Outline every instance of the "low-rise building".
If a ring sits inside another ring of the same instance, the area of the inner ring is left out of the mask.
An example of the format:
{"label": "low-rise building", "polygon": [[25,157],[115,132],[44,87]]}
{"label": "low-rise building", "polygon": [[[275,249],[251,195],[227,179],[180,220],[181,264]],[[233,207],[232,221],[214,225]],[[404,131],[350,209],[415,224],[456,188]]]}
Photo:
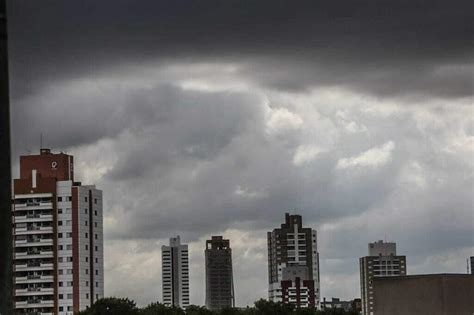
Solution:
{"label": "low-rise building", "polygon": [[406,314],[429,315],[470,315],[474,314],[474,276],[466,274],[431,274],[429,275],[416,275],[392,277],[378,277],[373,279],[374,291],[374,315],[393,315]]}

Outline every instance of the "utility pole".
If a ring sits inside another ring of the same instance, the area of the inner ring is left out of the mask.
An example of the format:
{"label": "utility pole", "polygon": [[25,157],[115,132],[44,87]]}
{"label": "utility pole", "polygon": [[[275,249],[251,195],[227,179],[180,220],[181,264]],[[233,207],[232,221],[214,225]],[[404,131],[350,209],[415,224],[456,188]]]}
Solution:
{"label": "utility pole", "polygon": [[7,21],[6,0],[0,0],[0,315],[13,314],[12,289],[12,234],[11,189],[11,152],[10,133],[9,92],[7,42]]}

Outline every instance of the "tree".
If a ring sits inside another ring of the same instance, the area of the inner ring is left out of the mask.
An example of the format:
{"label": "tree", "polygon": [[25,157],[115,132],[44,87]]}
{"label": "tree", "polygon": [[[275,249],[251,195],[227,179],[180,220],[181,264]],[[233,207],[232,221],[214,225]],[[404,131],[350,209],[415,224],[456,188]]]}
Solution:
{"label": "tree", "polygon": [[191,305],[186,308],[186,315],[215,315],[213,312],[202,306]]}
{"label": "tree", "polygon": [[139,315],[185,315],[185,311],[182,309],[176,306],[168,307],[163,304],[156,302],[158,303],[152,303],[147,306],[139,311]]}
{"label": "tree", "polygon": [[285,315],[293,313],[294,309],[294,306],[289,304],[284,304],[280,302],[274,303],[276,302],[269,301],[262,299],[258,300],[260,301],[255,302],[256,314],[261,315]]}
{"label": "tree", "polygon": [[85,310],[78,313],[78,315],[108,315],[106,314],[115,315],[138,315],[139,311],[134,301],[127,298],[119,298],[111,297],[97,300],[93,305]]}

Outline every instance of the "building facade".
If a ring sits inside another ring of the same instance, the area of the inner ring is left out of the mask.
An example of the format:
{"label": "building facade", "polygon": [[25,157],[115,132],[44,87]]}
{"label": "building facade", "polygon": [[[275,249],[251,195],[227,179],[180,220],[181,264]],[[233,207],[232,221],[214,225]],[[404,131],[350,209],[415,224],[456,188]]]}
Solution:
{"label": "building facade", "polygon": [[225,239],[221,236],[212,236],[211,239],[206,241],[205,257],[206,279],[206,307],[211,310],[219,310],[223,308],[235,306],[234,285],[233,279],[232,256],[232,251],[230,247],[230,241]]}
{"label": "building facade", "polygon": [[188,245],[182,243],[181,245],[180,236],[170,238],[169,246],[162,246],[162,282],[163,304],[167,306],[177,306],[185,308],[189,305],[189,268]]}
{"label": "building facade", "polygon": [[63,153],[54,154],[48,149],[41,149],[40,155],[20,156],[20,178],[14,180],[13,222],[14,296],[14,307],[17,314],[29,313],[40,314],[72,314],[89,306],[104,295],[102,192],[91,185],[84,185],[74,181],[74,157]]}
{"label": "building facade", "polygon": [[302,217],[299,215],[292,215],[285,213],[285,223],[267,234],[268,250],[269,300],[276,302],[281,302],[294,305],[298,308],[303,307],[318,308],[320,303],[320,286],[319,263],[319,255],[317,247],[317,231],[310,228],[304,228],[302,224]]}
{"label": "building facade", "polygon": [[361,289],[362,311],[362,315],[375,315],[375,307],[374,294],[373,279],[377,277],[388,276],[395,276],[406,275],[406,256],[396,256],[396,243],[380,241],[373,243],[369,243],[368,248],[369,255],[364,257],[360,258],[360,281]]}
{"label": "building facade", "polygon": [[470,259],[470,272],[473,276],[474,274],[474,256],[471,256]]}
{"label": "building facade", "polygon": [[393,315],[406,314],[429,315],[470,315],[474,314],[474,276],[466,274],[427,274],[425,275],[416,275],[393,277],[380,277],[374,278],[374,296],[375,314],[380,315]]}

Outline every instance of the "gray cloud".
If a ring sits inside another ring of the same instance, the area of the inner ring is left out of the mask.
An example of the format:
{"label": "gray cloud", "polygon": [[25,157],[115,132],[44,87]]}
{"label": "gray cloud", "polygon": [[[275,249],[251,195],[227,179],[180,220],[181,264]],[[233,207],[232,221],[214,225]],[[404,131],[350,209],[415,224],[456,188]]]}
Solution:
{"label": "gray cloud", "polygon": [[22,0],[9,2],[13,86],[13,97],[20,97],[40,86],[66,78],[80,77],[86,73],[101,73],[112,67],[118,68],[142,62],[166,62],[181,60],[233,61],[246,64],[245,72],[260,84],[280,89],[292,89],[299,90],[316,85],[321,86],[330,85],[343,86],[381,95],[416,95],[446,97],[464,97],[472,95],[473,17],[474,8],[471,1],[398,1],[394,2],[364,1],[300,1],[296,3],[289,1],[260,1],[256,2],[215,0],[195,3],[184,1],[151,1],[138,3],[130,0],[73,3],[49,0],[39,4]]}

